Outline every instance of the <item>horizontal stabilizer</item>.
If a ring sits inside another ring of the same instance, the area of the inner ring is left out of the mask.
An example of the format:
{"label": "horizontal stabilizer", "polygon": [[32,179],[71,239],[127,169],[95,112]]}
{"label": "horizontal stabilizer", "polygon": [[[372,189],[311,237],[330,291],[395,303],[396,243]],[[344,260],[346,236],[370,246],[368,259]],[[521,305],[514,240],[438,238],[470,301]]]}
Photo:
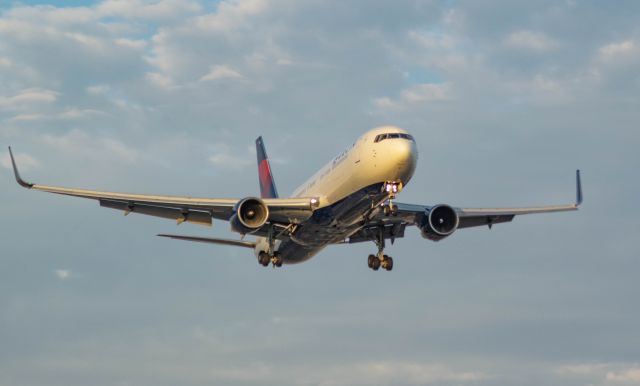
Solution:
{"label": "horizontal stabilizer", "polygon": [[256,244],[253,242],[237,240],[223,239],[202,237],[190,236],[175,235],[165,234],[158,234],[157,236],[175,239],[189,241],[206,243],[219,244],[225,245],[236,246],[248,248],[255,248]]}

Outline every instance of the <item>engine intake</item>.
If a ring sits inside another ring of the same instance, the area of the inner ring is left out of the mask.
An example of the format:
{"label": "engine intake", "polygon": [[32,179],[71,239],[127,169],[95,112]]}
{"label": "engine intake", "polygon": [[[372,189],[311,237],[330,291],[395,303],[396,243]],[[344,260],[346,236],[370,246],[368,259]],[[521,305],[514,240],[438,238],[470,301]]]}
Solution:
{"label": "engine intake", "polygon": [[269,217],[269,212],[268,208],[263,201],[258,198],[249,197],[238,202],[234,208],[234,213],[230,219],[230,223],[232,230],[242,234],[247,234],[255,232],[263,226],[267,221]]}
{"label": "engine intake", "polygon": [[447,205],[442,204],[432,207],[430,211],[426,212],[420,227],[422,236],[427,239],[434,241],[438,241],[450,235],[457,229],[459,222],[459,218],[455,210]]}

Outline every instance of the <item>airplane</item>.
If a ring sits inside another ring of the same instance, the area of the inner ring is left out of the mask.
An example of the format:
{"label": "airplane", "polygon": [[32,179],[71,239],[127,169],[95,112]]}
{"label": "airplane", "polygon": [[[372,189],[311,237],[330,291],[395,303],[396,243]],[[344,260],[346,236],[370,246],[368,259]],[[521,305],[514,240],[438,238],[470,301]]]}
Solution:
{"label": "airplane", "polygon": [[[58,194],[97,200],[102,207],[123,211],[125,215],[136,213],[174,220],[179,224],[186,222],[211,226],[213,219],[228,221],[232,230],[242,235],[240,240],[165,234],[159,236],[173,239],[252,248],[260,265],[277,267],[307,261],[329,245],[374,242],[378,252],[367,256],[368,267],[375,271],[380,269],[392,271],[394,263],[393,258],[384,253],[387,241],[404,238],[406,226],[414,226],[419,229],[423,238],[433,241],[445,239],[459,229],[510,222],[517,215],[577,210],[583,201],[580,170],[576,170],[576,199],[574,204],[537,207],[507,208],[461,208],[445,204],[429,205],[397,203],[395,198],[409,183],[416,168],[418,153],[415,139],[408,131],[392,126],[383,126],[370,130],[361,136],[349,147],[334,158],[286,198],[279,197],[262,137],[256,139],[260,197],[249,196],[244,198],[200,198],[120,193],[50,186],[30,183],[21,179],[11,148],[9,150],[16,182],[24,188]],[[255,240],[245,240],[246,235],[254,236]]]}

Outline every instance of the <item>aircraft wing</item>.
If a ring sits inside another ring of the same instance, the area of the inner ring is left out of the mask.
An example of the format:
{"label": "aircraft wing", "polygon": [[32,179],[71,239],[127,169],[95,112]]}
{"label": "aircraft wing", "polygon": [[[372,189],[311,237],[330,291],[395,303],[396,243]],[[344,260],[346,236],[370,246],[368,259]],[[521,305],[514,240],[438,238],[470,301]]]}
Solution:
{"label": "aircraft wing", "polygon": [[[405,227],[411,225],[420,226],[423,220],[434,206],[399,203],[394,203],[398,208],[397,215],[388,216],[383,214],[382,207],[374,209],[365,225],[360,230],[350,237],[349,243],[374,240],[382,226],[384,238],[393,240],[404,236]],[[576,200],[574,204],[535,207],[505,208],[469,208],[453,207],[459,219],[458,229],[480,226],[492,226],[498,223],[511,222],[516,215],[571,211],[577,210],[583,201],[580,171],[576,170]]]}
{"label": "aircraft wing", "polygon": [[[211,225],[213,219],[228,220],[233,214],[234,207],[241,199],[207,198],[199,198],[175,196],[152,195],[121,193],[71,188],[43,185],[26,182],[21,177],[17,168],[11,149],[9,148],[10,155],[16,180],[22,186],[28,189],[63,195],[99,200],[100,206],[124,211],[125,215],[132,213],[137,213],[175,220],[179,224],[183,222],[190,222],[203,225]],[[286,225],[303,221],[310,217],[317,201],[312,198],[273,198],[261,200],[269,207],[269,221],[275,223]]]}

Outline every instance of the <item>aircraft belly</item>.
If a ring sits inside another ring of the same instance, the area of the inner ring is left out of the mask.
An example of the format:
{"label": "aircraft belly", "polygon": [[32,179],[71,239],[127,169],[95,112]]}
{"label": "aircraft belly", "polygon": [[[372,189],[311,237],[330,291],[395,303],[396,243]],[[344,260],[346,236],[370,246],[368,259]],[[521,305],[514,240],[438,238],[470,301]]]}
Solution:
{"label": "aircraft belly", "polygon": [[311,218],[299,225],[294,234],[280,244],[278,251],[286,264],[293,264],[308,260],[328,245],[338,243],[349,237],[361,227],[364,214],[371,209],[372,202],[377,203],[385,199],[385,195],[382,191],[382,183],[377,183],[361,189],[330,206],[316,210]]}

